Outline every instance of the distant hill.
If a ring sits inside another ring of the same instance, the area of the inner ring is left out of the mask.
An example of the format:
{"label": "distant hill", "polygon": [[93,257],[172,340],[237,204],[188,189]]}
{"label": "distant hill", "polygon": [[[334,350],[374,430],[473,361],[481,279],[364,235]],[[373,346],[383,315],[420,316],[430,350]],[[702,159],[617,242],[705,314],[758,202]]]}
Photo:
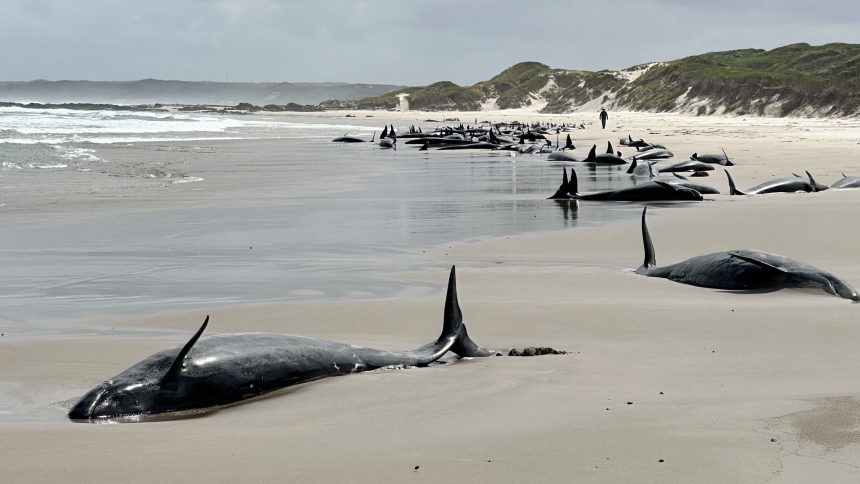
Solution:
{"label": "distant hill", "polygon": [[261,105],[272,104],[285,105],[290,103],[303,104],[317,104],[326,99],[339,99],[348,100],[380,95],[399,88],[395,85],[334,83],[290,83],[286,82],[270,83],[174,81],[168,80],[146,79],[136,81],[51,81],[41,80],[18,82],[0,82],[0,101],[52,103],[152,104],[188,104],[233,105],[244,102]]}
{"label": "distant hill", "polygon": [[331,109],[395,109],[399,104],[399,96],[405,95],[410,109],[431,111],[438,110],[464,110],[468,111],[527,107],[545,113],[561,113],[606,108],[638,111],[691,113],[700,115],[728,113],[741,115],[796,116],[860,116],[860,44],[829,44],[815,47],[803,42],[770,50],[748,49],[709,53],[671,61],[638,65],[619,71],[593,71],[555,69],[534,61],[517,64],[488,80],[469,86],[461,86],[445,81],[422,87],[401,88],[385,94],[354,100],[325,101],[320,106]]}

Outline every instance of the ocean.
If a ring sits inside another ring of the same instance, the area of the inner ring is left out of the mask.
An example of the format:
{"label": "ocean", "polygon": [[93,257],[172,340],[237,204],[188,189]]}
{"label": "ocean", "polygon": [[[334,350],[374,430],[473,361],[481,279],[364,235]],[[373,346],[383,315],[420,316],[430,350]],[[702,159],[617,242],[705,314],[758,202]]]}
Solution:
{"label": "ocean", "polygon": [[[439,289],[420,281],[394,282],[385,274],[440,267],[438,254],[451,242],[601,224],[638,216],[641,204],[561,203],[545,199],[559,186],[562,166],[546,161],[546,155],[515,155],[508,152],[421,152],[400,142],[398,150],[384,150],[371,143],[340,144],[329,141],[346,133],[368,139],[390,120],[328,116],[232,115],[206,113],[85,111],[50,109],[1,108],[0,121],[0,222],[4,226],[0,254],[4,276],[0,281],[0,324],[8,334],[44,331],[44,322],[175,309],[316,298],[402,297]],[[582,192],[630,185],[630,177],[617,168],[577,167]],[[393,123],[402,131],[412,124],[427,130],[440,125],[410,113]]]}

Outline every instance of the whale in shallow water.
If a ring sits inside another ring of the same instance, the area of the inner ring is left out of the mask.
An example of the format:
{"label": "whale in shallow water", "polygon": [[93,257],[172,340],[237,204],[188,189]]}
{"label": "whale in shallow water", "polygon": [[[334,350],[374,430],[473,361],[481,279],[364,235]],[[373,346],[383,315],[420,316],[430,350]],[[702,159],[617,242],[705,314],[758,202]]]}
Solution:
{"label": "whale in shallow water", "polygon": [[287,387],[327,377],[355,373],[392,365],[426,366],[450,351],[464,357],[493,356],[496,352],[478,346],[468,337],[457,298],[455,270],[452,266],[449,278],[441,335],[434,341],[411,351],[393,352],[298,336],[273,333],[237,333],[201,337],[209,318],[184,346],[171,348],[152,355],[96,387],[81,398],[69,411],[68,416],[74,420],[91,420],[129,417],[206,409],[231,404]]}
{"label": "whale in shallow water", "polygon": [[843,178],[839,180],[829,187],[834,189],[843,188],[860,188],[860,176],[847,176],[843,174]]}
{"label": "whale in shallow water", "polygon": [[622,165],[627,164],[627,161],[620,157],[620,153],[614,152],[610,141],[608,144],[606,153],[596,154],[596,145],[593,145],[587,156],[582,162],[597,164],[610,165]]}
{"label": "whale in shallow water", "polygon": [[547,160],[550,161],[559,161],[578,162],[582,162],[583,158],[573,154],[565,151],[557,150],[549,153]]}
{"label": "whale in shallow water", "polygon": [[806,172],[808,179],[797,176],[787,177],[769,180],[747,190],[741,191],[737,189],[733,179],[728,170],[724,170],[728,179],[731,195],[754,195],[772,193],[776,193],[813,192],[820,191],[820,186],[814,179],[810,173]]}
{"label": "whale in shallow water", "polygon": [[817,287],[830,294],[860,302],[860,296],[850,284],[836,276],[806,263],[780,255],[757,250],[743,249],[718,252],[695,257],[664,267],[657,267],[654,247],[646,223],[647,206],[643,211],[641,225],[645,256],[643,264],[637,269],[637,273],[651,277],[659,277],[686,284],[716,289],[733,290],[773,290],[796,287]]}
{"label": "whale in shallow water", "polygon": [[568,180],[566,169],[563,168],[563,179],[562,183],[555,193],[548,199],[566,199],[612,201],[699,201],[703,200],[702,194],[696,191],[677,184],[672,184],[661,181],[650,181],[640,185],[616,190],[583,194],[578,194],[578,181],[575,171],[571,168],[571,175]]}
{"label": "whale in shallow water", "polygon": [[729,158],[724,149],[722,154],[704,154],[700,155],[697,153],[693,153],[689,159],[699,161],[706,163],[723,165],[724,166],[734,166],[734,164]]}

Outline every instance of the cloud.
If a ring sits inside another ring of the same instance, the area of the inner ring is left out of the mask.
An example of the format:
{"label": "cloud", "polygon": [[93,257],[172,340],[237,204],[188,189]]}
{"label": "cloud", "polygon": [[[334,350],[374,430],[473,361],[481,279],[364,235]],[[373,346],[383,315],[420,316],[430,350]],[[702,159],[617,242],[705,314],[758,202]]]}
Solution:
{"label": "cloud", "polygon": [[694,3],[678,0],[622,0],[602,7],[590,2],[551,0],[527,3],[520,0],[403,2],[328,0],[149,0],[145,1],[89,0],[66,2],[43,0],[4,0],[0,5],[0,79],[119,79],[156,78],[261,81],[337,81],[420,84],[446,79],[465,85],[484,79],[521,60],[536,60],[555,67],[592,69],[617,68],[654,60],[667,60],[709,51],[749,47],[768,48],[795,42],[860,42],[860,12],[851,1],[750,0]]}

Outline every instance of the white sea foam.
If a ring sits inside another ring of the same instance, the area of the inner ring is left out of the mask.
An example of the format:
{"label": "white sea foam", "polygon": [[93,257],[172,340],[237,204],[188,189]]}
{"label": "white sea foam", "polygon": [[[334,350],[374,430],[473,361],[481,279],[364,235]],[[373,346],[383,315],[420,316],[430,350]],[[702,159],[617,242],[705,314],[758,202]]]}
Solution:
{"label": "white sea foam", "polygon": [[59,145],[53,145],[53,148],[61,158],[75,161],[98,162],[103,161],[94,154],[95,150],[94,149],[82,148]]}
{"label": "white sea foam", "polygon": [[62,109],[32,109],[16,107],[0,107],[0,144],[61,144],[86,142],[104,144],[144,142],[205,141],[243,139],[300,138],[338,136],[345,132],[367,132],[379,129],[369,126],[347,124],[309,123],[290,121],[278,116],[264,116],[252,118],[219,114],[135,111],[93,111]]}
{"label": "white sea foam", "polygon": [[200,177],[187,176],[181,177],[183,178],[173,180],[172,182],[173,184],[190,183],[204,181],[204,178]]}

